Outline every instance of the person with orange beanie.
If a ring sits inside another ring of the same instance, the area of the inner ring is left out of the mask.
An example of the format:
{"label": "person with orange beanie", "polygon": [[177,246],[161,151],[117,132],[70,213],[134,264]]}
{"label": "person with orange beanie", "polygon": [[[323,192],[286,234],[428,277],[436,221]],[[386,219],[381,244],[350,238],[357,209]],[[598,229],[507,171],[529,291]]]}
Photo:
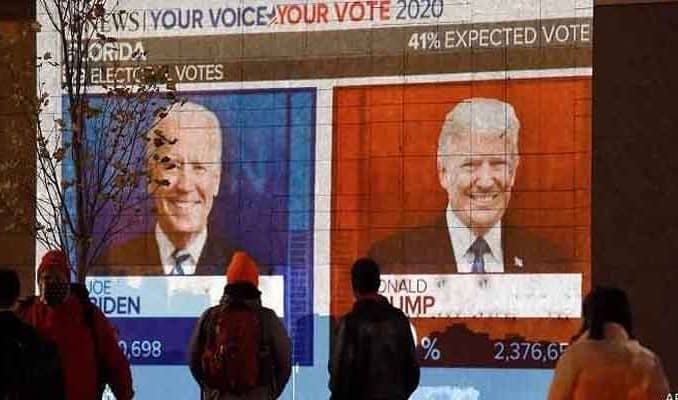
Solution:
{"label": "person with orange beanie", "polygon": [[21,302],[17,314],[26,322],[34,327],[40,335],[56,345],[61,361],[65,382],[66,396],[67,400],[87,400],[100,399],[107,383],[118,400],[130,400],[133,396],[131,372],[129,363],[119,347],[116,332],[100,309],[86,299],[80,299],[71,288],[70,280],[71,272],[66,254],[59,250],[53,250],[46,253],[42,259],[38,269],[38,283],[40,295],[31,297]]}
{"label": "person with orange beanie", "polygon": [[608,287],[597,287],[587,297],[584,302],[584,323],[580,335],[562,356],[558,362],[547,400],[646,400],[665,399],[669,393],[669,386],[659,358],[651,351],[634,339],[630,307],[626,294],[620,289]]}
{"label": "person with orange beanie", "polygon": [[259,276],[257,264],[246,252],[235,252],[227,269],[227,281],[220,304],[209,308],[203,314],[196,325],[190,346],[190,369],[194,378],[201,388],[202,399],[209,400],[274,399],[281,395],[291,374],[291,346],[289,337],[283,324],[274,311],[261,305],[261,293],[258,288]]}

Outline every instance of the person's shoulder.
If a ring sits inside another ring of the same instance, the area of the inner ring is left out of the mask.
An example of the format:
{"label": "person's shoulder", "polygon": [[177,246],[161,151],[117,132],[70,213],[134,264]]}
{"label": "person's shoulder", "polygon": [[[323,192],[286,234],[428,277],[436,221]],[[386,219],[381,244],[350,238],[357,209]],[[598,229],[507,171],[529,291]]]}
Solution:
{"label": "person's shoulder", "polygon": [[218,305],[211,306],[204,310],[198,319],[197,325],[201,331],[205,332],[213,329],[215,323],[216,323],[219,311],[223,309],[223,304],[216,304]]}
{"label": "person's shoulder", "polygon": [[588,353],[592,351],[592,349],[598,345],[600,341],[594,340],[587,338],[581,338],[568,345],[564,354],[569,354],[570,358],[583,353]]}
{"label": "person's shoulder", "polygon": [[217,304],[212,306],[211,306],[204,310],[200,317],[200,319],[209,319],[214,318],[215,315],[219,312],[225,309],[223,304]]}
{"label": "person's shoulder", "polygon": [[597,362],[606,358],[602,355],[609,353],[612,348],[619,352],[619,343],[609,341],[604,339],[600,340],[589,338],[587,334],[586,334],[569,345],[561,357],[561,359],[569,363],[576,368],[584,367],[593,361]]}
{"label": "person's shoulder", "polygon": [[382,301],[382,305],[387,311],[391,317],[393,319],[399,322],[405,322],[409,327],[409,319],[405,313],[399,308],[394,306],[385,298]]}
{"label": "person's shoulder", "polygon": [[335,329],[337,333],[352,335],[357,328],[357,327],[361,325],[363,318],[357,311],[352,309],[348,312],[337,319],[334,329]]}
{"label": "person's shoulder", "polygon": [[280,318],[274,310],[270,308],[263,306],[261,306],[260,310],[262,317],[263,318],[270,321],[276,321],[280,320]]}
{"label": "person's shoulder", "polygon": [[87,319],[92,319],[91,323],[93,323],[97,329],[105,327],[107,328],[110,326],[110,322],[108,318],[102,309],[97,305],[89,301],[81,303],[81,308],[83,315]]}
{"label": "person's shoulder", "polygon": [[589,339],[581,339],[568,345],[565,352],[560,355],[557,362],[557,367],[562,370],[568,370],[577,373],[593,360],[595,360],[599,352],[597,347],[597,343]]}
{"label": "person's shoulder", "polygon": [[635,352],[640,359],[642,363],[650,368],[654,368],[658,365],[661,365],[661,361],[658,355],[648,348],[641,344],[636,340],[631,340],[630,344],[635,350]]}

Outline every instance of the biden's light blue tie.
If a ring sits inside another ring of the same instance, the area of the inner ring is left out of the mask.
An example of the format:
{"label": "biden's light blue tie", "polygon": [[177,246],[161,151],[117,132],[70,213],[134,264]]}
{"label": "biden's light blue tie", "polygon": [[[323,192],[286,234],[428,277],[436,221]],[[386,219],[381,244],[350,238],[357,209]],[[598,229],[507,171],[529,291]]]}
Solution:
{"label": "biden's light blue tie", "polygon": [[479,236],[469,248],[474,257],[472,264],[472,268],[471,273],[477,274],[481,274],[486,272],[485,267],[484,255],[491,252],[489,246],[483,237]]}
{"label": "biden's light blue tie", "polygon": [[183,264],[190,258],[190,254],[182,250],[177,250],[171,255],[175,262],[175,265],[170,275],[185,275],[183,268]]}

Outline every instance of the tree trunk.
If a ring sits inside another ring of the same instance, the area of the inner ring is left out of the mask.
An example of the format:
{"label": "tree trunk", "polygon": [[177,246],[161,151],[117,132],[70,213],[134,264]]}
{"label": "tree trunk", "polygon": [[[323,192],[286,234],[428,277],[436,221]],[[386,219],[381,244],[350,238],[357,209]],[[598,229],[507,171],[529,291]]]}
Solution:
{"label": "tree trunk", "polygon": [[75,262],[77,279],[79,283],[84,283],[89,267],[89,262],[90,238],[86,192],[88,190],[85,157],[86,159],[86,126],[85,122],[86,118],[86,106],[83,101],[85,97],[81,95],[73,103],[71,114],[73,125],[73,159],[75,176],[76,206],[76,232],[73,232],[75,237]]}

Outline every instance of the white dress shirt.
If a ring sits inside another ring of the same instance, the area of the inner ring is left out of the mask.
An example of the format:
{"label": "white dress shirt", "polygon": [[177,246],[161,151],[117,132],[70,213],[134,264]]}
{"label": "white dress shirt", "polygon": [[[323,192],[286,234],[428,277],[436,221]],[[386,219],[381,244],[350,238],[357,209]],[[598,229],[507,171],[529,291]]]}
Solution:
{"label": "white dress shirt", "polygon": [[[449,204],[446,211],[446,219],[449,235],[454,253],[458,273],[471,273],[474,256],[469,247],[474,243],[477,237],[456,215]],[[501,242],[501,221],[490,229],[483,237],[489,246],[491,252],[484,254],[484,268],[487,273],[500,273],[504,272],[503,258]]]}
{"label": "white dress shirt", "polygon": [[[156,241],[158,246],[163,269],[165,275],[171,275],[176,265],[173,255],[176,249],[166,234],[162,230],[159,224],[156,224],[155,233]],[[196,270],[198,260],[201,254],[207,238],[207,231],[205,227],[198,235],[184,250],[188,252],[190,256],[187,260],[183,262],[182,267],[185,275],[194,275]]]}

